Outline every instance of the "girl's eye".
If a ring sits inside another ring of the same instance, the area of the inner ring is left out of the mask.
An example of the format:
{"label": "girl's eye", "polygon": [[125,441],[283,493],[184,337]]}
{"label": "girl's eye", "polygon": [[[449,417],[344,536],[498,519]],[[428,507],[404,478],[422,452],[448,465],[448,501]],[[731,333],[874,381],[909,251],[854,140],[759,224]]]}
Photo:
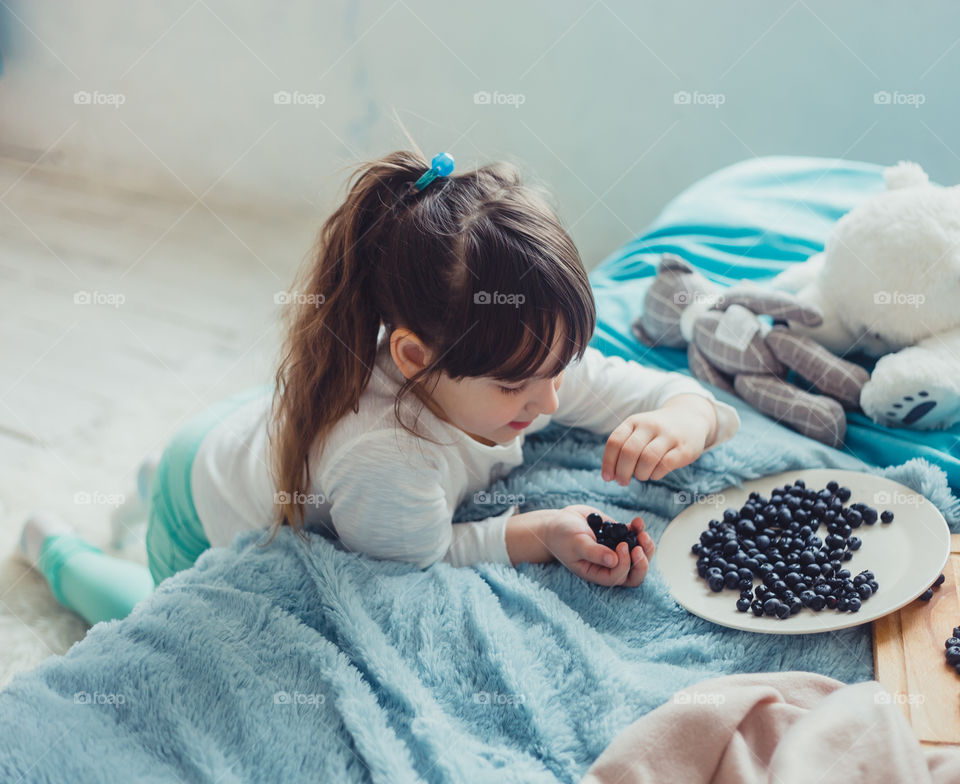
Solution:
{"label": "girl's eye", "polygon": [[499,387],[501,391],[502,391],[506,394],[519,394],[523,389],[523,387],[512,388],[500,385]]}

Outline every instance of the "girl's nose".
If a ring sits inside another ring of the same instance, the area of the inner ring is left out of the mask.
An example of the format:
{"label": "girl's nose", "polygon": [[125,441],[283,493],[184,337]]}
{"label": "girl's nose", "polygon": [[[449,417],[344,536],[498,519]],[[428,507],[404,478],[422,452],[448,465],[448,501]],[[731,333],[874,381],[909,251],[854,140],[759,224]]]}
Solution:
{"label": "girl's nose", "polygon": [[546,415],[551,415],[557,410],[559,403],[555,383],[553,379],[548,379],[544,386],[544,390],[538,399],[539,407],[541,412]]}

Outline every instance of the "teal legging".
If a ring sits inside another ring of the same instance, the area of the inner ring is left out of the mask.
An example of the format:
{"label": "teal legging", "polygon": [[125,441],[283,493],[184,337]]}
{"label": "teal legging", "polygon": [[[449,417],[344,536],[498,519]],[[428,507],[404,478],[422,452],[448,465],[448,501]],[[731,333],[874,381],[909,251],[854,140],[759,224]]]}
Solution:
{"label": "teal legging", "polygon": [[146,537],[148,569],[137,563],[106,555],[102,550],[74,535],[48,536],[41,549],[37,566],[47,579],[56,599],[91,624],[124,617],[164,579],[193,565],[200,554],[210,547],[194,506],[190,478],[193,462],[202,439],[210,429],[236,408],[261,395],[272,394],[272,383],[238,393],[215,405],[187,423],[174,437],[163,452],[150,488],[150,509]]}

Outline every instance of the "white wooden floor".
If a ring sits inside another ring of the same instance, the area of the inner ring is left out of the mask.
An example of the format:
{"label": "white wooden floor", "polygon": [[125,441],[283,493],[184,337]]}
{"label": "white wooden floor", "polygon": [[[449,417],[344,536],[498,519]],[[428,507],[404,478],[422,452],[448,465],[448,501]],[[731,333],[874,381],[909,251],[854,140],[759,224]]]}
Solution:
{"label": "white wooden floor", "polygon": [[[135,472],[144,454],[161,448],[183,422],[229,394],[272,379],[280,336],[275,293],[288,289],[295,270],[309,250],[320,220],[309,204],[298,214],[224,208],[213,203],[126,191],[12,159],[0,158],[0,642],[0,686],[52,653],[62,653],[86,631],[83,621],[54,602],[43,579],[9,558],[26,514],[37,509],[55,510],[75,525],[86,537],[109,552],[109,515],[118,495],[133,492]],[[143,562],[142,541],[135,540],[125,555]]]}

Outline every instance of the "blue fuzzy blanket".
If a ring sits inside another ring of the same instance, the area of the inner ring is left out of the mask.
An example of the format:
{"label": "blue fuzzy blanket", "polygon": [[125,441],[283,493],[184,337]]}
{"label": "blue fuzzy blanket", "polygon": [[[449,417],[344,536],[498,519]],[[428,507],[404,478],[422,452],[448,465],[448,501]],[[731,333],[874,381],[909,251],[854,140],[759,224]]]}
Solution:
{"label": "blue fuzzy blanket", "polygon": [[[376,560],[346,552],[331,540],[315,535],[307,547],[286,529],[268,548],[256,548],[259,533],[242,534],[230,547],[207,551],[194,567],[167,580],[124,620],[98,624],[63,656],[52,656],[33,671],[17,676],[0,695],[0,781],[162,781],[497,782],[576,782],[620,730],[688,685],[714,676],[751,671],[808,670],[852,683],[873,678],[870,626],[805,636],[760,635],[719,627],[686,612],[671,599],[654,560],[646,581],[637,589],[607,588],[584,582],[558,564],[484,565],[464,569],[438,563],[422,571],[403,563]],[[926,494],[960,533],[960,505],[948,488],[942,470],[920,459],[881,470],[780,427],[719,390],[718,397],[737,406],[744,424],[736,437],[659,482],[606,483],[598,475],[605,437],[553,425],[525,441],[525,463],[492,489],[525,495],[525,510],[587,502],[624,521],[639,511],[655,541],[681,506],[677,489],[706,493],[777,471],[828,466],[876,471]],[[500,510],[470,505],[458,509],[458,520],[479,519]]]}

